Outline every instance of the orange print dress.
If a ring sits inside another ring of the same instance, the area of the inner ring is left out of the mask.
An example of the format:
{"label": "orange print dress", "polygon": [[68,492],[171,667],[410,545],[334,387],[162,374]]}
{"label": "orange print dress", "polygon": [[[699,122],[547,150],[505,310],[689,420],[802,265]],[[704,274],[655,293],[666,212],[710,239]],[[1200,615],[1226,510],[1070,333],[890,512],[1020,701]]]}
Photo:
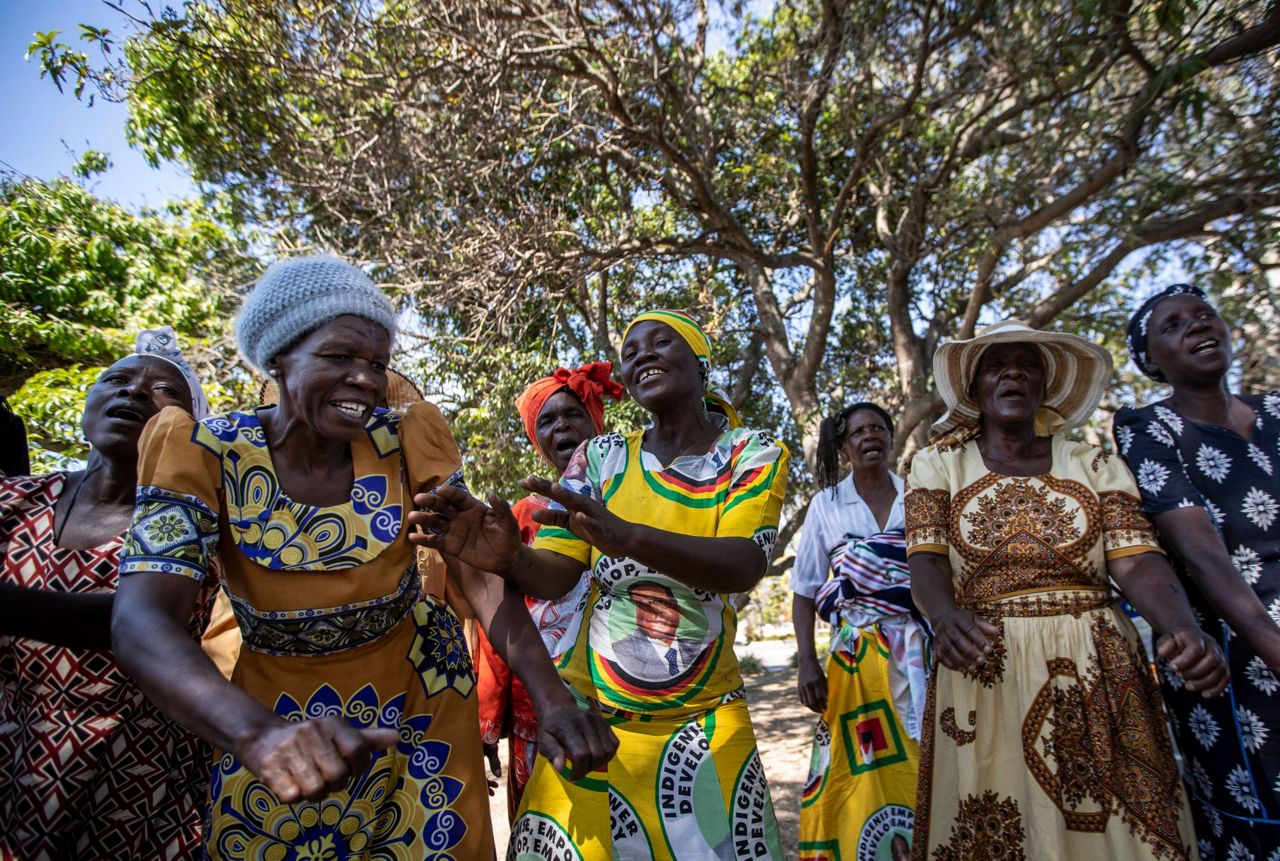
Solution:
{"label": "orange print dress", "polygon": [[955,672],[936,663],[931,673],[923,732],[913,857],[930,861],[1111,858],[1172,860],[1197,857],[1190,816],[1174,759],[1158,691],[1136,630],[1117,605],[1107,572],[1108,560],[1159,550],[1152,526],[1140,511],[1137,489],[1124,464],[1095,447],[1053,438],[1051,472],[1033,477],[1011,477],[987,470],[972,432],[960,432],[917,453],[910,465],[905,500],[908,555],[929,551],[950,559],[957,605],[986,617],[1000,629],[991,657],[975,674]]}
{"label": "orange print dress", "polygon": [[493,857],[493,846],[471,662],[460,623],[441,596],[423,593],[405,518],[414,493],[461,480],[460,458],[444,419],[433,405],[421,402],[402,417],[379,409],[350,447],[354,479],[350,500],[334,506],[310,506],[289,499],[275,473],[263,426],[255,412],[233,413],[197,421],[176,408],[166,408],[146,429],[140,445],[138,504],[121,556],[121,576],[150,571],[201,580],[216,556],[243,641],[231,681],[289,722],[336,715],[359,727],[397,728],[401,740],[393,748],[375,753],[367,770],[321,801],[283,804],[229,752],[222,752],[214,768],[205,828],[205,850],[211,859],[427,859],[468,861]]}

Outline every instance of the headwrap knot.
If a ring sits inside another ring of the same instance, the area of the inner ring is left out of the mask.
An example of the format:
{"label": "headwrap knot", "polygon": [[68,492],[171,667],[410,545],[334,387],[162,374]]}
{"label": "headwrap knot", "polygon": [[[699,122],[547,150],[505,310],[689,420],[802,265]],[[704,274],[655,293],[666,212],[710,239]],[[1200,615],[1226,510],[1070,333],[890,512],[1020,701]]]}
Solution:
{"label": "headwrap knot", "polygon": [[624,387],[612,379],[612,362],[605,361],[589,363],[574,369],[558,368],[550,375],[542,378],[529,385],[516,400],[516,406],[529,439],[539,451],[536,436],[537,417],[549,399],[561,390],[567,389],[583,403],[597,434],[603,431],[604,404],[603,398],[607,397],[619,402],[625,393]]}
{"label": "headwrap knot", "polygon": [[633,327],[642,322],[650,321],[663,323],[669,327],[687,343],[697,358],[704,381],[704,402],[725,415],[731,428],[742,427],[742,421],[727,395],[712,383],[710,375],[710,357],[711,345],[710,338],[694,318],[682,312],[669,309],[642,312],[630,322],[623,333],[623,341]]}
{"label": "headwrap knot", "polygon": [[198,377],[183,356],[176,334],[171,326],[165,325],[154,329],[140,330],[136,337],[134,355],[155,357],[176,367],[188,384],[191,396],[192,414],[197,421],[206,417],[210,414],[209,402]]}

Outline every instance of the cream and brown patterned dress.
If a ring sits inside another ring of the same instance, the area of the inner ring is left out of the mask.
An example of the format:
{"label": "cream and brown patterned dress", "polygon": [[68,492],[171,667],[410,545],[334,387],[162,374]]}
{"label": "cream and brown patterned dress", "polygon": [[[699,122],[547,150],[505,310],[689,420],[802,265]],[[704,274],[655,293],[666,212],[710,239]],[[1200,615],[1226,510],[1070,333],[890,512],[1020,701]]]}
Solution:
{"label": "cream and brown patterned dress", "polygon": [[1160,698],[1135,628],[1115,604],[1107,572],[1108,560],[1159,550],[1151,525],[1140,512],[1136,487],[1124,464],[1096,448],[1054,437],[1050,474],[1014,478],[987,470],[972,431],[964,431],[919,452],[910,467],[905,502],[909,554],[928,552],[947,555],[953,569],[957,605],[980,612],[1002,630],[989,660],[975,675],[936,665],[930,680],[923,733],[914,858],[941,861],[965,859],[1186,859],[1196,857],[1191,821],[1168,738]]}

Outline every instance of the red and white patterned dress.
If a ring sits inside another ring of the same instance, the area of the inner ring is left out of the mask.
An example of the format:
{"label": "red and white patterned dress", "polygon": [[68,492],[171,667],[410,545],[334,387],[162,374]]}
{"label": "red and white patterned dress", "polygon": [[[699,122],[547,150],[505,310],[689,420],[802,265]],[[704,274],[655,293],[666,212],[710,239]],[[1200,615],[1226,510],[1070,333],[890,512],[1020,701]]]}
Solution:
{"label": "red and white patterned dress", "polygon": [[[45,859],[185,859],[198,855],[202,810],[207,796],[212,760],[212,749],[162,715],[118,665],[109,650],[65,648],[19,637],[0,636],[0,860],[25,861]],[[108,593],[116,590],[121,537],[89,550],[62,549],[54,544],[54,505],[66,482],[66,474],[0,479],[0,582],[57,592]],[[204,588],[191,628],[199,632],[207,622],[213,583]]]}

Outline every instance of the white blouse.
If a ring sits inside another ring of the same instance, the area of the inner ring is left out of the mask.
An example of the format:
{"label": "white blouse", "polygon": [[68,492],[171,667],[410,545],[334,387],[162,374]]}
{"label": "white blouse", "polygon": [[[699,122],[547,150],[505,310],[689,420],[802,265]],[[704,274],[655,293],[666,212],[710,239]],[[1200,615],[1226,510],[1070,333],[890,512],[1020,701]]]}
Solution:
{"label": "white blouse", "polygon": [[891,471],[890,476],[897,493],[888,519],[883,529],[879,525],[870,507],[857,492],[852,473],[833,488],[821,490],[811,500],[802,529],[800,543],[790,580],[792,592],[812,599],[829,577],[832,555],[846,543],[850,536],[861,538],[889,529],[905,529],[903,501],[903,480]]}

